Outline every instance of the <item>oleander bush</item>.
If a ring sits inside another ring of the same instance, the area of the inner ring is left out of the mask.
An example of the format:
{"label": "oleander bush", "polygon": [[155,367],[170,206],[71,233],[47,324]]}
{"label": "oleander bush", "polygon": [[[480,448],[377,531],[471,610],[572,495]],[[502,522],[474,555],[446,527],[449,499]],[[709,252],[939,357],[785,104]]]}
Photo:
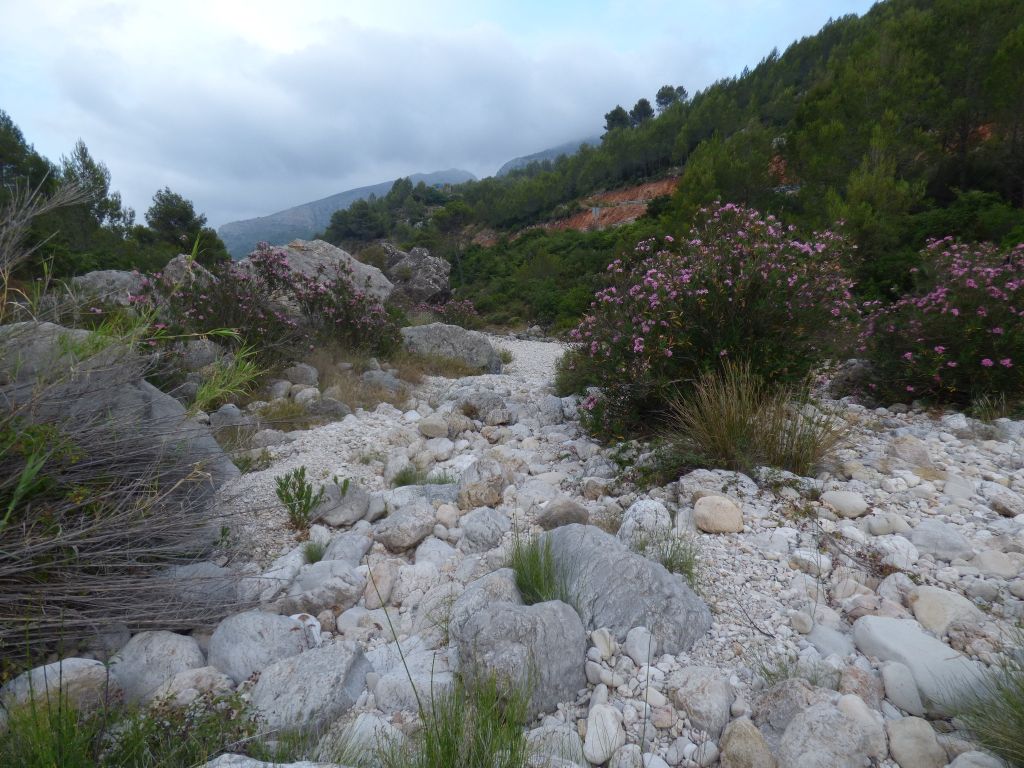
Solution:
{"label": "oleander bush", "polygon": [[988,243],[967,244],[949,237],[931,241],[922,253],[922,267],[917,271],[918,290],[889,305],[872,304],[860,337],[860,350],[875,369],[868,387],[872,395],[885,402],[921,400],[951,403],[964,406],[984,398],[1002,398],[1011,402],[1024,399],[1024,243],[1012,248],[1000,248]]}
{"label": "oleander bush", "polygon": [[169,286],[160,276],[148,282],[149,297],[160,304],[172,334],[201,333],[211,327],[236,329],[241,344],[256,350],[261,363],[272,364],[294,358],[297,349],[312,349],[319,344],[334,344],[376,355],[388,355],[400,346],[398,325],[385,306],[353,285],[350,271],[340,267],[332,275],[321,269],[315,276],[304,275],[289,269],[285,252],[261,242],[246,262],[235,262],[214,266],[211,279],[197,279]]}
{"label": "oleander bush", "polygon": [[678,240],[669,237],[640,241],[632,258],[614,260],[608,267],[609,285],[597,292],[589,310],[571,336],[578,345],[569,364],[586,372],[576,383],[600,386],[601,394],[589,396],[582,405],[590,428],[609,437],[650,429],[653,414],[663,412],[669,392],[728,361],[748,363],[754,372],[772,383],[802,380],[810,369],[838,350],[854,329],[858,314],[851,292],[852,282],[842,272],[850,246],[835,232],[816,232],[807,240],[799,238],[794,228],[748,208],[727,204],[701,210],[688,237]]}

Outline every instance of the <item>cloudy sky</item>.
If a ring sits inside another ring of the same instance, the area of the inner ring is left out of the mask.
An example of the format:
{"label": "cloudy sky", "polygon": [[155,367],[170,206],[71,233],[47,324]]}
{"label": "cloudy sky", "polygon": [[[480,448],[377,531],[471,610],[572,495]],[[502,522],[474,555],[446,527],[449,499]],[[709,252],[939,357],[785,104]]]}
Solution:
{"label": "cloudy sky", "polygon": [[112,172],[112,184],[141,215],[157,189],[167,186],[194,201],[214,225],[271,212],[357,186],[454,166],[489,176],[507,159],[601,132],[604,114],[618,102],[627,108],[663,84],[684,85],[692,92],[757,62],[775,46],[782,50],[795,39],[815,32],[831,17],[867,11],[870,0],[424,0],[360,2],[349,0],[0,0],[0,104],[40,152],[56,161],[80,138]]}

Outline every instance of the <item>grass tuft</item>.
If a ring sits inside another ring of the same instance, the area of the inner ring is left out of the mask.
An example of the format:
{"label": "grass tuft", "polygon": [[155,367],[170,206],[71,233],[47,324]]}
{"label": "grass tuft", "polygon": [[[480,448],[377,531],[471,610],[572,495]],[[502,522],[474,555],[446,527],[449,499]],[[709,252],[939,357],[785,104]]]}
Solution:
{"label": "grass tuft", "polygon": [[1016,648],[1012,649],[1002,664],[989,674],[978,693],[964,702],[960,717],[969,731],[981,745],[1004,760],[1012,768],[1024,768],[1024,634],[1019,634],[1016,639]]}
{"label": "grass tuft", "polygon": [[527,692],[516,687],[505,686],[490,675],[469,684],[457,678],[451,690],[432,697],[429,710],[421,713],[423,721],[421,730],[406,745],[391,745],[382,751],[381,761],[384,768],[524,768],[530,765],[530,751],[523,726],[527,719],[529,696]]}
{"label": "grass tuft", "polygon": [[559,600],[572,605],[573,601],[569,586],[569,580],[563,566],[556,562],[552,553],[550,541],[543,537],[533,536],[526,539],[516,536],[507,565],[514,570],[516,585],[520,592],[524,603],[528,605],[554,600]]}
{"label": "grass tuft", "polygon": [[303,549],[303,554],[307,564],[313,564],[322,560],[327,548],[327,544],[321,541],[311,540],[304,544]]}
{"label": "grass tuft", "polygon": [[639,531],[634,536],[633,547],[636,551],[648,558],[663,565],[669,571],[683,576],[691,588],[696,590],[699,583],[701,550],[697,540],[693,537],[666,530],[657,532]]}
{"label": "grass tuft", "polygon": [[748,363],[727,363],[721,372],[703,373],[690,394],[673,398],[669,403],[671,414],[668,441],[675,444],[678,455],[691,457],[705,466],[748,472],[759,466],[769,466],[787,470],[802,476],[811,475],[821,462],[849,433],[849,427],[832,415],[816,407],[812,400],[809,382],[796,386],[771,386],[751,370]]}
{"label": "grass tuft", "polygon": [[431,474],[426,471],[410,465],[397,472],[392,481],[392,487],[396,488],[405,486],[422,485],[440,485],[449,484],[455,482],[454,478],[445,472],[438,475]]}
{"label": "grass tuft", "polygon": [[205,376],[198,389],[191,407],[192,411],[209,411],[231,400],[242,397],[250,392],[258,378],[264,371],[260,369],[255,360],[256,354],[252,348],[244,347],[235,352],[230,362],[216,362],[209,375]]}

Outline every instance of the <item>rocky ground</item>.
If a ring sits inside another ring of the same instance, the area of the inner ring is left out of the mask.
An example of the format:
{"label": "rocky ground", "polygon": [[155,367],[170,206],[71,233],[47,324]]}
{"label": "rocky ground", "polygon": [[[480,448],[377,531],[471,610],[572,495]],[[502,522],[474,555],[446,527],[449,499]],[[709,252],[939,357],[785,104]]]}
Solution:
{"label": "rocky ground", "polygon": [[[114,675],[129,699],[148,700],[168,692],[184,701],[203,690],[243,689],[271,727],[329,726],[339,718],[374,738],[401,738],[415,721],[416,697],[449,686],[456,668],[519,674],[529,666],[534,684],[530,737],[544,766],[667,766],[1000,766],[970,743],[950,709],[955,693],[975,686],[1024,615],[1024,422],[985,424],[963,416],[835,403],[853,431],[829,470],[812,479],[769,470],[752,477],[723,471],[696,470],[663,487],[635,488],[606,451],[580,431],[575,398],[557,398],[550,390],[559,344],[500,337],[492,340],[514,357],[503,373],[455,380],[429,378],[413,392],[405,411],[386,404],[321,427],[266,439],[272,463],[221,488],[221,509],[239,515],[233,531],[246,561],[220,564],[242,573],[238,599],[259,601],[261,610],[238,613],[204,634],[141,633],[115,657]],[[573,609],[558,601],[524,607],[506,563],[515,538],[544,531],[558,560],[571,563]],[[312,482],[332,488],[307,537],[325,547],[321,561],[307,564],[307,541],[291,529],[275,492],[275,478],[304,465]],[[675,538],[694,543],[699,554],[695,588],[634,549]],[[436,482],[392,489],[392,479],[411,466]],[[214,765],[257,765],[222,757]]]}

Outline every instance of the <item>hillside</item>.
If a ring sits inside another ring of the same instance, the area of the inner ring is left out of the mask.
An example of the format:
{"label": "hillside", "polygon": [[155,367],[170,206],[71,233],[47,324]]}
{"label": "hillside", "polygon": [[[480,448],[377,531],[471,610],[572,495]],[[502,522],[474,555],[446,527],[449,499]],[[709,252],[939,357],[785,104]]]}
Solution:
{"label": "hillside", "polygon": [[582,144],[595,147],[600,145],[601,139],[598,135],[583,139],[570,141],[551,148],[527,155],[515,158],[503,164],[495,174],[498,178],[506,176],[512,171],[523,169],[535,162],[553,161],[562,156],[571,156],[577,154]]}
{"label": "hillside", "polygon": [[[391,190],[394,180],[373,185],[351,189],[330,196],[257,218],[226,223],[219,228],[218,233],[234,258],[245,257],[261,240],[276,245],[285,244],[295,239],[309,239],[326,228],[334,212],[347,209],[354,201],[384,196]],[[473,174],[459,169],[449,169],[425,174],[414,174],[409,177],[414,184],[422,182],[429,186],[437,184],[456,184],[474,180]]]}

